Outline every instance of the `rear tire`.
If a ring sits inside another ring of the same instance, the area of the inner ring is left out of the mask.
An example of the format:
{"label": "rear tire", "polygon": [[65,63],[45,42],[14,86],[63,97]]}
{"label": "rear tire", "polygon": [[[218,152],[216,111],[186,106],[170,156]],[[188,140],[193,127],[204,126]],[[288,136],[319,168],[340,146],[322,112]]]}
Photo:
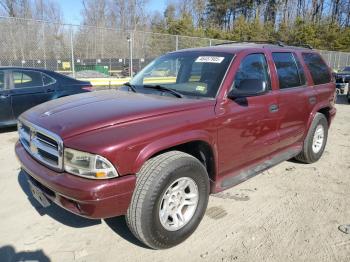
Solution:
{"label": "rear tire", "polygon": [[163,249],[172,247],[182,242],[190,236],[196,229],[203,217],[207,206],[209,194],[209,180],[206,170],[199,160],[188,154],[177,151],[172,151],[157,156],[147,161],[137,175],[137,180],[135,190],[126,217],[127,224],[133,234],[142,242],[146,245],[154,249]]}
{"label": "rear tire", "polygon": [[328,122],[325,116],[320,113],[316,113],[313,121],[310,127],[307,135],[304,141],[303,148],[301,152],[295,158],[299,161],[306,163],[313,163],[319,160],[323,153],[327,142],[328,134]]}

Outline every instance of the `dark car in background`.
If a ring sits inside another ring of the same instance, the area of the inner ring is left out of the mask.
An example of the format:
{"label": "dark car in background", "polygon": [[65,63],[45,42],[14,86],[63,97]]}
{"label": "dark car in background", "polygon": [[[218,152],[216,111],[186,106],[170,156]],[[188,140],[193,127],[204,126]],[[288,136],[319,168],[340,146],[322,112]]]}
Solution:
{"label": "dark car in background", "polygon": [[337,93],[340,94],[344,94],[346,86],[347,85],[349,85],[350,79],[350,66],[346,66],[337,73],[336,74],[335,76],[336,80]]}
{"label": "dark car in background", "polygon": [[15,125],[17,117],[26,110],[44,102],[58,98],[80,93],[91,91],[92,86],[90,82],[84,81],[80,81],[52,71],[41,69],[6,67],[0,67],[0,127]]}

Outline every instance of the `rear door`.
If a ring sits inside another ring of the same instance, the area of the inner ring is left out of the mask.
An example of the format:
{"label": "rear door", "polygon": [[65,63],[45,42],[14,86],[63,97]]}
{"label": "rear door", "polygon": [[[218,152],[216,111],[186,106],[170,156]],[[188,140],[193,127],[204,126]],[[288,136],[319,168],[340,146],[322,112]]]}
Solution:
{"label": "rear door", "polygon": [[317,95],[317,101],[324,103],[322,106],[328,106],[331,100],[333,102],[334,94],[334,83],[332,83],[331,75],[331,71],[330,69],[318,53],[308,53],[304,52],[306,53],[302,53],[302,57],[310,73],[312,81],[313,81],[314,89]]}
{"label": "rear door", "polygon": [[279,149],[283,149],[297,144],[303,141],[304,134],[307,130],[307,123],[313,106],[316,102],[316,95],[314,90],[312,87],[308,87],[306,80],[305,73],[301,65],[299,57],[293,52],[272,52],[272,59],[275,65],[275,72],[278,77],[279,92],[278,103],[280,117],[279,128],[280,140]]}
{"label": "rear door", "polygon": [[55,89],[50,85],[46,85],[44,81],[48,81],[40,71],[24,70],[12,70],[11,75],[11,92],[12,106],[15,119],[22,113],[27,110],[37,105],[52,99],[54,95]]}
{"label": "rear door", "polygon": [[15,120],[13,114],[11,105],[11,101],[10,90],[8,90],[8,74],[7,70],[0,70],[0,126],[8,125],[12,124]]}

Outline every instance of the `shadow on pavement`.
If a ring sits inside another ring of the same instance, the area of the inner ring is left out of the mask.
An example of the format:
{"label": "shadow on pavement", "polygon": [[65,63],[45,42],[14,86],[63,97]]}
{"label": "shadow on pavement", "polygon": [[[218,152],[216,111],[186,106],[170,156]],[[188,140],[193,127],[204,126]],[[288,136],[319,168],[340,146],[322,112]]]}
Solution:
{"label": "shadow on pavement", "polygon": [[[84,218],[69,212],[53,203],[50,207],[44,208],[34,199],[30,190],[29,186],[25,172],[20,171],[18,175],[18,182],[25,194],[27,195],[28,199],[32,205],[41,216],[45,215],[49,216],[60,223],[70,227],[80,228],[94,226],[102,223],[101,220],[95,220]],[[126,223],[124,215],[119,217],[105,219],[106,224],[117,234],[122,238],[131,243],[140,247],[148,248],[135,237],[133,235],[130,231]],[[0,262],[7,261],[2,259],[0,255]],[[50,261],[48,260],[36,260],[39,261]],[[36,261],[35,259],[32,260]]]}
{"label": "shadow on pavement", "polygon": [[11,127],[6,127],[0,128],[0,134],[3,133],[8,133],[17,131],[17,126],[9,126]]}
{"label": "shadow on pavement", "polygon": [[150,248],[145,245],[141,242],[132,234],[127,225],[124,216],[121,216],[117,217],[105,219],[106,224],[116,233],[121,237],[131,243],[138,246],[143,248],[150,249]]}
{"label": "shadow on pavement", "polygon": [[41,250],[31,251],[16,252],[13,246],[6,246],[0,247],[0,261],[3,262],[7,262],[28,261],[32,261],[49,262],[51,261],[47,255]]}
{"label": "shadow on pavement", "polygon": [[79,228],[93,226],[99,224],[101,224],[101,220],[94,220],[81,217],[69,212],[55,204],[51,204],[51,207],[44,208],[34,199],[28,185],[27,176],[22,170],[18,175],[18,180],[19,184],[26,195],[27,195],[28,199],[32,205],[41,216],[46,215],[50,216],[57,221],[67,226],[72,227]]}

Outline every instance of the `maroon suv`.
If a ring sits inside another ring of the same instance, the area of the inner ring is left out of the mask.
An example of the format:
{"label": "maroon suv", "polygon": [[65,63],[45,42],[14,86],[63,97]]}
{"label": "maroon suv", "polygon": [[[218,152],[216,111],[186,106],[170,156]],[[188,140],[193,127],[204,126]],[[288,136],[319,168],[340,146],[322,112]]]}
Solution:
{"label": "maroon suv", "polygon": [[183,50],[167,54],[153,61],[119,90],[98,91],[55,100],[38,106],[21,115],[18,128],[20,140],[16,145],[16,152],[35,198],[45,207],[52,202],[78,215],[90,218],[103,218],[126,215],[127,224],[136,237],[150,247],[158,249],[171,247],[183,241],[194,232],[205,212],[209,194],[219,192],[238,184],[283,161],[294,158],[305,163],[313,163],[320,158],[326,145],[328,129],[335,115],[335,84],[332,79],[330,70],[318,53],[311,49],[267,44],[240,43],[213,47]]}

